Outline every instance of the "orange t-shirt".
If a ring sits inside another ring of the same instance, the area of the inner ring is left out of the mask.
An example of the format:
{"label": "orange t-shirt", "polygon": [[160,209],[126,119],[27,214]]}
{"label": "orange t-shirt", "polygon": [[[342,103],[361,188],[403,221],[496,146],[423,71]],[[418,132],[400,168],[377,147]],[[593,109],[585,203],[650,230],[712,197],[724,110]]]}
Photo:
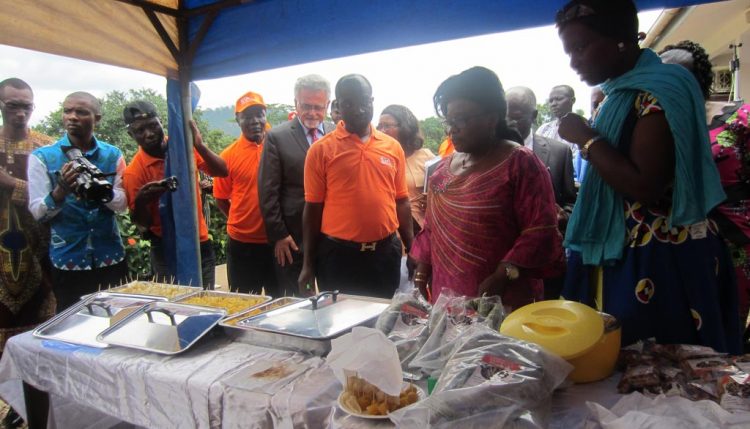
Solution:
{"label": "orange t-shirt", "polygon": [[305,200],[311,203],[324,203],[321,232],[332,237],[359,242],[369,242],[383,239],[398,228],[395,200],[408,197],[405,174],[405,156],[402,148],[397,141],[372,127],[369,142],[363,143],[357,135],[349,133],[341,121],[334,132],[328,134],[309,148],[305,164],[304,178]]}
{"label": "orange t-shirt", "polygon": [[441,144],[439,147],[438,154],[440,157],[444,158],[455,152],[455,149],[451,138],[447,137]]}
{"label": "orange t-shirt", "polygon": [[[129,207],[131,211],[135,209],[135,198],[139,190],[147,183],[159,180],[164,179],[164,174],[165,162],[163,158],[155,158],[139,148],[136,154],[123,173],[123,186],[127,196]],[[158,199],[149,204],[148,209],[151,214],[152,220],[150,231],[158,237],[162,237],[161,221],[159,211],[159,202]],[[208,241],[208,231],[204,217],[201,199],[197,198],[200,242]],[[194,156],[197,169],[205,172],[205,162],[194,148]],[[196,176],[196,187],[200,193],[199,179]]]}
{"label": "orange t-shirt", "polygon": [[229,216],[227,220],[227,232],[232,239],[247,243],[268,243],[267,237],[259,205],[258,184],[258,171],[263,145],[247,140],[243,135],[220,154],[227,164],[229,172],[227,177],[214,179],[213,195],[216,199],[226,199],[231,201]]}

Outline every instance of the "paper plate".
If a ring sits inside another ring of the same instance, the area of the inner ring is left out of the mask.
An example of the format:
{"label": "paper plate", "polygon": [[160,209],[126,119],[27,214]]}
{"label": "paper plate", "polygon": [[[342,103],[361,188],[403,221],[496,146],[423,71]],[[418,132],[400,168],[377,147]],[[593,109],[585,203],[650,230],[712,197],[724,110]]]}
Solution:
{"label": "paper plate", "polygon": [[[363,413],[359,413],[345,406],[342,401],[342,397],[344,392],[342,391],[338,397],[337,400],[339,407],[346,413],[359,418],[377,420],[385,420],[389,419],[389,415],[371,415]],[[416,401],[420,401],[426,398],[426,395],[423,389],[415,385],[415,388],[417,392],[418,400]],[[409,383],[405,382],[404,383],[402,390],[408,387]]]}

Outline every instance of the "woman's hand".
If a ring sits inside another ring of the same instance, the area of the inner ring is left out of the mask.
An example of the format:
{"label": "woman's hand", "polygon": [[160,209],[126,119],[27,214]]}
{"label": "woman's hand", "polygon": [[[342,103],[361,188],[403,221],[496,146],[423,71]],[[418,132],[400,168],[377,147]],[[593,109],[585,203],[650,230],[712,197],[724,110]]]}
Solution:
{"label": "woman's hand", "polygon": [[560,137],[570,142],[576,143],[578,146],[582,146],[590,139],[598,136],[598,133],[590,127],[587,120],[580,115],[569,113],[561,118],[558,130]]}
{"label": "woman's hand", "polygon": [[413,280],[416,286],[424,298],[431,302],[431,294],[429,290],[428,283],[430,282],[432,269],[430,264],[427,264],[422,262],[418,262],[414,271]]}
{"label": "woman's hand", "polygon": [[502,267],[502,270],[499,268],[485,279],[478,287],[478,296],[488,295],[489,296],[502,296],[509,281]]}

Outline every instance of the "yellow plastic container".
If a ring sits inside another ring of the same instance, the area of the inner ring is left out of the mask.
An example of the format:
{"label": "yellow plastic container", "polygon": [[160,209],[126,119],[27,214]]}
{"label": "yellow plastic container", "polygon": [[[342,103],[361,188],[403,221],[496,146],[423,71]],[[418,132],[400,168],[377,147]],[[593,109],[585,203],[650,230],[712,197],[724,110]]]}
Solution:
{"label": "yellow plastic container", "polygon": [[609,376],[614,369],[620,349],[620,328],[615,319],[611,316],[600,313],[585,305],[573,301],[557,300],[550,300],[535,303],[519,308],[507,317],[499,329],[502,334],[535,343],[565,359],[574,366],[574,370],[569,374],[568,379],[578,384],[600,380]]}

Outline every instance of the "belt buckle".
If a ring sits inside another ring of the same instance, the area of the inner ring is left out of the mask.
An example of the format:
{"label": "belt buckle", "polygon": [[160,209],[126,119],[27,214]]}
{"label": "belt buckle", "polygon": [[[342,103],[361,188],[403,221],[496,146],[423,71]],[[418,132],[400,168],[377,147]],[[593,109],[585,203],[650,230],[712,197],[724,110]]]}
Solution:
{"label": "belt buckle", "polygon": [[370,251],[375,251],[377,246],[377,242],[370,242],[368,243],[360,243],[361,245],[360,250],[361,252]]}

